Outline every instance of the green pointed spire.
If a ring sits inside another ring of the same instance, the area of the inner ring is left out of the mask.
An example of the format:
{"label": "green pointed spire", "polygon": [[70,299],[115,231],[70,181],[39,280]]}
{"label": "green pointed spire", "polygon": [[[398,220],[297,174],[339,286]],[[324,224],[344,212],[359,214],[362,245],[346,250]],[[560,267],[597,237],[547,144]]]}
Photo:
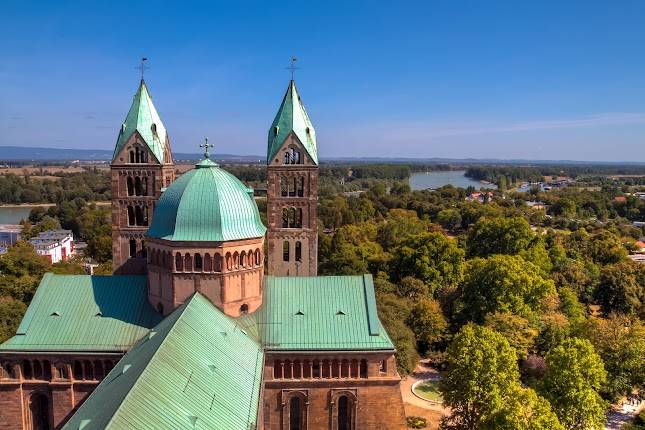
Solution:
{"label": "green pointed spire", "polygon": [[135,95],[129,111],[119,133],[113,157],[113,160],[122,149],[135,131],[138,131],[150,150],[161,164],[170,160],[164,160],[164,154],[169,143],[166,130],[153,103],[153,102],[143,78]]}
{"label": "green pointed spire", "polygon": [[269,131],[268,136],[267,165],[271,162],[290,133],[293,132],[303,145],[309,156],[316,165],[318,164],[317,146],[314,128],[303,105],[299,95],[294,81],[291,80],[289,86],[274,120]]}

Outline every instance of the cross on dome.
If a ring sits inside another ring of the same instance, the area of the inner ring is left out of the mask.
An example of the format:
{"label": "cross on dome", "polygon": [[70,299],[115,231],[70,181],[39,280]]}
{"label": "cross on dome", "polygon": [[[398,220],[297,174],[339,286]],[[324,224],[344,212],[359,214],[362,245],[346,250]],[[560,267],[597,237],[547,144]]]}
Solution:
{"label": "cross on dome", "polygon": [[208,159],[210,158],[209,149],[214,147],[214,145],[208,143],[208,137],[205,138],[205,142],[206,143],[198,145],[202,148],[204,148],[204,156],[207,160]]}

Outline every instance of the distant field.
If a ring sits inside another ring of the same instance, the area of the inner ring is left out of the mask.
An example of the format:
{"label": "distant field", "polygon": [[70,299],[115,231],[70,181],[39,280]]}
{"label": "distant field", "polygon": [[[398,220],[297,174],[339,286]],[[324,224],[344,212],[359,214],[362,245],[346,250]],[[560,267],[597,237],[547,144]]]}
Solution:
{"label": "distant field", "polygon": [[[72,173],[81,173],[85,171],[84,167],[76,166],[56,166],[36,167],[32,165],[26,166],[12,168],[0,168],[0,175],[4,175],[13,174],[19,176],[27,175],[32,176],[36,179],[56,179],[51,175],[63,173],[69,174]],[[109,166],[96,166],[97,169],[101,170],[105,170],[109,169]]]}

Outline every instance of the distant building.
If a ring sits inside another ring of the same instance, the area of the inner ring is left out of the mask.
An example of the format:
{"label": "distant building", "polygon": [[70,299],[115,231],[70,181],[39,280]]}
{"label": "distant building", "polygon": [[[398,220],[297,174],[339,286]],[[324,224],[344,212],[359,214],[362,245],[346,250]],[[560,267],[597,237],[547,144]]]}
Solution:
{"label": "distant building", "polygon": [[51,263],[56,263],[65,260],[73,255],[75,250],[73,236],[71,230],[50,230],[45,232],[41,232],[37,237],[33,238],[29,241],[34,247],[37,253],[48,257]]}
{"label": "distant building", "polygon": [[535,210],[546,210],[547,206],[543,203],[545,202],[537,201],[528,201],[527,204],[528,207]]}
{"label": "distant building", "polygon": [[626,196],[615,196],[613,200],[615,202],[619,202],[623,203],[627,201],[627,200]]}
{"label": "distant building", "polygon": [[487,201],[491,201],[493,197],[493,193],[491,192],[481,192],[477,191],[472,193],[464,199],[467,201],[475,201],[481,203],[483,203]]}
{"label": "distant building", "polygon": [[645,252],[645,242],[640,240],[638,241],[636,241],[635,244],[634,243],[637,252]]}
{"label": "distant building", "polygon": [[2,224],[0,227],[0,246],[5,247],[5,248],[13,245],[20,240],[22,232],[23,226],[21,225],[6,224]]}
{"label": "distant building", "polygon": [[645,254],[633,254],[628,256],[632,261],[640,263],[645,263]]}

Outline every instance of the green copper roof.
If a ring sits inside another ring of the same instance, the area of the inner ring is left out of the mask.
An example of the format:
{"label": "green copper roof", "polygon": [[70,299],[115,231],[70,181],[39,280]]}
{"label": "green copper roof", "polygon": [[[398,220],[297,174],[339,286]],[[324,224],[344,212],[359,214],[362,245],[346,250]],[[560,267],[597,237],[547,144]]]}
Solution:
{"label": "green copper roof", "polygon": [[257,206],[252,196],[252,191],[233,175],[220,168],[208,158],[196,165],[196,168],[185,173],[164,191],[154,211],[153,221],[148,231],[150,237],[176,241],[226,241],[262,237],[266,231],[266,227],[262,224]]}
{"label": "green copper roof", "polygon": [[267,165],[274,158],[288,136],[292,132],[296,135],[315,164],[318,164],[317,146],[314,128],[310,120],[296,88],[295,82],[291,80],[289,86],[274,120],[268,134]]}
{"label": "green copper roof", "polygon": [[0,351],[12,350],[27,351],[125,351],[161,320],[161,316],[149,305],[147,298],[146,276],[112,276],[58,275],[47,273],[43,278],[15,335],[0,346]]}
{"label": "green copper roof", "polygon": [[150,96],[145,82],[142,79],[129,111],[119,133],[113,157],[114,160],[135,131],[138,131],[150,150],[155,156],[160,163],[165,163],[164,156],[168,142],[167,132],[159,116]]}
{"label": "green copper roof", "polygon": [[239,319],[240,323],[252,334],[260,338],[266,350],[393,350],[394,347],[378,318],[374,293],[373,281],[371,275],[358,276],[281,277],[266,276],[265,281],[262,307],[253,314]]}
{"label": "green copper roof", "polygon": [[130,350],[98,386],[63,428],[67,430],[114,429],[211,429],[248,430],[256,427],[264,357],[260,345],[239,328],[234,320],[226,316],[197,292],[192,298],[171,314]]}

